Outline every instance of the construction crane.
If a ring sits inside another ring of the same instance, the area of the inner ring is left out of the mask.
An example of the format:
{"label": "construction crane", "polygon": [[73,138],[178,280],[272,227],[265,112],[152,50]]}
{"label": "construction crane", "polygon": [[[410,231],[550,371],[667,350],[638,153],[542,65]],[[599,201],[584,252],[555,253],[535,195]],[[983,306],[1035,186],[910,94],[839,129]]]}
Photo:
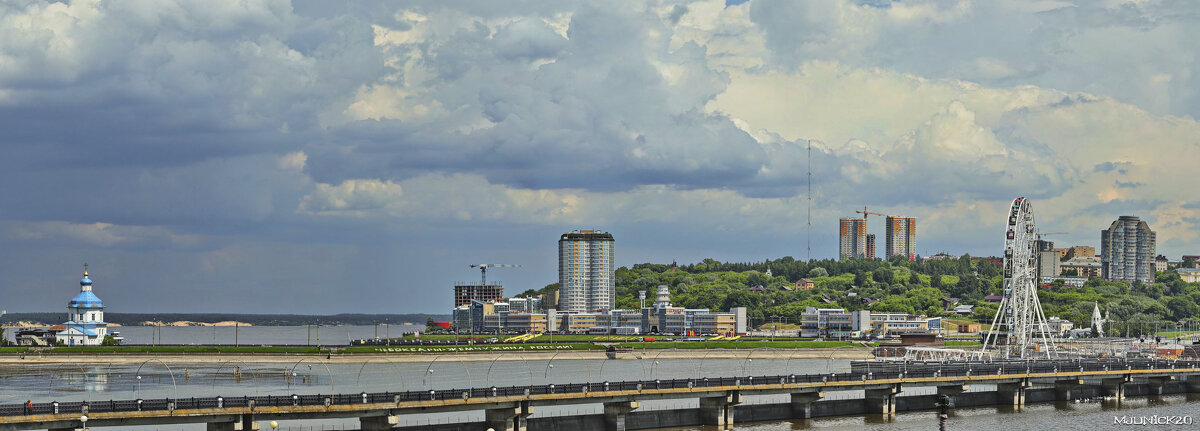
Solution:
{"label": "construction crane", "polygon": [[862,211],[857,210],[854,212],[863,214],[864,220],[866,220],[869,214],[870,215],[874,215],[886,217],[894,217],[896,216],[891,216],[886,214],[874,212],[870,212],[866,206],[865,205]]}
{"label": "construction crane", "polygon": [[482,277],[482,285],[486,285],[486,275],[489,268],[507,268],[522,267],[518,264],[514,265],[510,264],[472,264],[468,267],[475,268],[480,268]]}

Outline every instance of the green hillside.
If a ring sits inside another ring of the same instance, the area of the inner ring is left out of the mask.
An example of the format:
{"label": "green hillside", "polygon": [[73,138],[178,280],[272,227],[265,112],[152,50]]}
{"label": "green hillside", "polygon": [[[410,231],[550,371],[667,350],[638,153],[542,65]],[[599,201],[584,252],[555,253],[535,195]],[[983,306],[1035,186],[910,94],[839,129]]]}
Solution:
{"label": "green hillside", "polygon": [[[957,298],[960,304],[975,305],[975,313],[966,318],[989,324],[996,310],[996,304],[984,302],[985,296],[1001,294],[1002,270],[997,264],[965,255],[959,258],[927,262],[910,262],[901,258],[890,261],[860,260],[801,262],[790,257],[755,263],[728,263],[707,259],[699,263],[675,267],[662,264],[640,264],[616,270],[617,308],[638,308],[638,290],[647,290],[648,301],[653,301],[657,285],[669,285],[672,305],[721,311],[746,306],[753,325],[770,321],[797,322],[806,306],[907,313],[934,316],[946,315],[943,298]],[[1152,284],[1113,282],[1092,279],[1082,288],[1065,287],[1059,281],[1039,294],[1045,314],[1072,321],[1079,327],[1089,327],[1093,306],[1097,303],[1110,313],[1110,330],[1135,335],[1145,333],[1186,320],[1200,320],[1200,283],[1184,283],[1174,271],[1159,274],[1158,282]],[[816,287],[811,290],[794,290],[795,282],[802,277],[813,279]],[[763,286],[763,292],[751,291],[754,286]],[[769,267],[772,273],[769,278],[765,273]],[[553,284],[542,291],[558,287]]]}

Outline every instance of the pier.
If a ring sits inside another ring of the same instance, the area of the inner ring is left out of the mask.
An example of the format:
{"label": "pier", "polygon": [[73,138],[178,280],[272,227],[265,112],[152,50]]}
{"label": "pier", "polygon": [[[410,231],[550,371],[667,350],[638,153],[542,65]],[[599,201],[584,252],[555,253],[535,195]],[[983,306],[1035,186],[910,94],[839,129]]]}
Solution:
{"label": "pier", "polygon": [[[738,422],[855,414],[894,416],[898,411],[934,409],[938,398],[948,400],[952,407],[995,405],[1018,408],[1032,402],[1067,401],[1100,396],[1117,403],[1127,395],[1160,395],[1168,393],[1200,393],[1200,360],[1065,360],[932,363],[857,362],[848,373],[645,380],[370,393],[216,397],[33,403],[32,409],[24,405],[0,405],[0,431],[37,429],[62,430],[122,426],[206,423],[209,430],[257,430],[258,421],[345,418],[358,418],[363,431],[394,429],[404,415],[445,412],[484,411],[485,421],[400,428],[415,431],[443,431],[491,429],[498,431],[554,430],[569,429],[574,431],[647,429],[706,424],[728,429]],[[530,419],[536,407],[602,403],[604,414]],[[640,402],[667,399],[699,399],[697,409],[639,412]],[[790,395],[789,403],[741,406],[744,395]],[[824,401],[827,392],[862,391],[862,399]],[[898,397],[906,388],[935,387],[937,395]],[[995,391],[967,392],[971,384],[995,386]]]}

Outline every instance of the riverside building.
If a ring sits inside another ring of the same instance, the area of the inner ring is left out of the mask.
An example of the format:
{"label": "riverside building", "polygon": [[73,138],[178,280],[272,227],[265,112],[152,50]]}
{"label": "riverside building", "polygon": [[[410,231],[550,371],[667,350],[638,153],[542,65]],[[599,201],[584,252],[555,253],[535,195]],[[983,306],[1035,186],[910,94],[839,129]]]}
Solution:
{"label": "riverside building", "polygon": [[903,313],[873,313],[867,310],[855,311],[847,311],[841,308],[823,308],[807,307],[801,317],[802,326],[801,337],[851,337],[869,334],[889,336],[907,333],[939,333],[941,329],[941,318],[911,315]]}
{"label": "riverside building", "polygon": [[1156,234],[1149,227],[1147,223],[1134,216],[1120,216],[1109,228],[1101,231],[1101,268],[1103,279],[1110,281],[1138,281],[1149,284],[1154,281],[1154,260],[1156,256]]}
{"label": "riverside building", "polygon": [[559,297],[558,310],[570,313],[605,313],[613,309],[615,301],[615,257],[614,238],[610,233],[593,230],[576,230],[561,235],[559,242]]}
{"label": "riverside building", "polygon": [[711,334],[744,334],[747,330],[747,308],[738,307],[726,312],[714,312],[707,309],[689,309],[670,305],[668,286],[659,286],[657,300],[653,305],[637,309],[618,309],[605,312],[589,312],[577,313],[560,311],[553,309],[529,311],[514,306],[516,299],[510,299],[506,302],[485,302],[473,301],[469,306],[457,307],[453,311],[455,329],[460,332],[509,334],[552,332],[556,333],[595,334],[615,334],[626,335],[648,333],[668,333],[684,335]]}
{"label": "riverside building", "polygon": [[103,311],[104,307],[102,301],[92,291],[92,281],[89,277],[86,263],[84,267],[83,277],[80,281],[80,291],[67,303],[68,319],[64,324],[64,329],[56,334],[56,339],[69,346],[96,346],[102,344],[107,334],[107,324],[104,320]]}

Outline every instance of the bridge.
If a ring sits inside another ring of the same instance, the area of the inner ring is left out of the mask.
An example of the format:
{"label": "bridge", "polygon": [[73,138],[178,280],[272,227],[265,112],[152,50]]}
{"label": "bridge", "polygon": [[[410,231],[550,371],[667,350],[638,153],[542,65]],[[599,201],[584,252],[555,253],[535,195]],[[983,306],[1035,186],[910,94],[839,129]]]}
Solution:
{"label": "bridge", "polygon": [[536,406],[604,404],[603,425],[594,428],[626,431],[627,421],[643,400],[699,399],[698,424],[732,428],[735,408],[746,395],[790,394],[786,416],[802,419],[813,417],[813,406],[830,391],[862,391],[863,398],[854,402],[862,408],[845,410],[840,414],[854,414],[851,410],[885,416],[896,415],[898,394],[908,387],[933,387],[953,405],[972,384],[994,385],[997,390],[987,396],[990,403],[1018,408],[1026,403],[1028,391],[1036,386],[1053,388],[1053,400],[1078,400],[1088,391],[1119,403],[1129,385],[1141,385],[1149,395],[1162,395],[1164,387],[1182,388],[1188,393],[1200,393],[1200,360],[1064,360],[1060,361],[1007,361],[928,363],[898,362],[855,362],[849,373],[776,375],[517,386],[372,393],[286,395],[89,401],[83,402],[45,402],[28,405],[0,405],[0,431],[38,429],[57,431],[99,427],[207,423],[207,430],[257,430],[257,421],[344,418],[358,418],[362,431],[391,430],[403,415],[445,412],[484,411],[485,423],[463,424],[460,429],[492,428],[497,431],[525,431]]}

